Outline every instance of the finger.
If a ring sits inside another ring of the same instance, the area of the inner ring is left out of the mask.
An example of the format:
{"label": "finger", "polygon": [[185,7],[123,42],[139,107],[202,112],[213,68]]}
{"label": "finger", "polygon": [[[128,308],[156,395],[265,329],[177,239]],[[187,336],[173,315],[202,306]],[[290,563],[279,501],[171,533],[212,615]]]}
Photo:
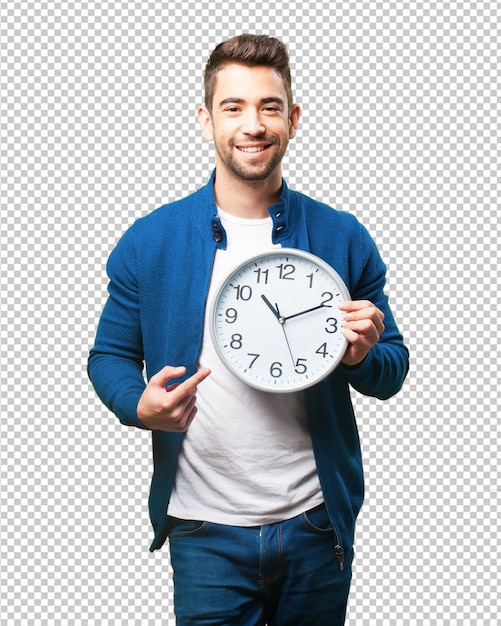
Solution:
{"label": "finger", "polygon": [[358,313],[362,311],[370,311],[368,310],[376,311],[382,316],[384,317],[384,313],[377,307],[371,302],[366,300],[360,300],[358,301],[353,301],[343,302],[338,305],[339,309],[348,313]]}
{"label": "finger", "polygon": [[349,312],[358,310],[369,307],[374,305],[370,301],[366,300],[351,300],[347,301],[344,301],[338,304],[338,309]]}
{"label": "finger", "polygon": [[352,331],[360,336],[367,337],[378,335],[377,329],[375,325],[372,320],[363,319],[361,320],[355,320],[343,323],[343,329]]}
{"label": "finger", "polygon": [[185,432],[189,427],[198,412],[198,408],[196,405],[196,396],[191,396],[193,397],[188,398],[184,405],[180,408],[180,412],[179,417],[175,418],[175,422],[177,425],[177,430],[181,432]]}
{"label": "finger", "polygon": [[348,314],[353,314],[358,315],[362,312],[367,311],[377,312],[380,317],[384,320],[384,313],[377,307],[371,302],[367,300],[360,300],[356,301],[348,301],[339,303],[338,308]]}
{"label": "finger", "polygon": [[182,424],[184,424],[195,406],[196,406],[196,395],[188,396],[178,403],[175,410],[172,415],[173,418]]}
{"label": "finger", "polygon": [[177,402],[181,401],[183,398],[188,397],[195,393],[198,384],[199,384],[212,372],[207,367],[198,371],[193,375],[181,383],[174,383],[168,387],[168,391],[173,394]]}
{"label": "finger", "polygon": [[182,427],[182,432],[186,432],[193,421],[198,411],[198,407],[194,405],[186,416]]}
{"label": "finger", "polygon": [[172,383],[172,384],[167,386],[167,391],[170,392],[172,391],[180,385],[180,383]]}
{"label": "finger", "polygon": [[348,343],[353,344],[358,341],[360,337],[359,334],[350,328],[344,326],[343,331],[343,335],[348,342]]}
{"label": "finger", "polygon": [[354,314],[344,318],[343,322],[343,326],[350,326],[358,331],[359,328],[363,331],[364,328],[371,329],[373,326],[380,335],[383,332],[385,327],[383,321],[384,318],[376,314],[358,315]]}
{"label": "finger", "polygon": [[208,368],[204,368],[200,370],[199,370],[186,381],[184,382],[192,382],[195,386],[197,385],[204,380],[211,374],[211,370]]}
{"label": "finger", "polygon": [[378,308],[374,305],[369,302],[364,302],[364,306],[359,306],[350,310],[346,309],[342,309],[347,312],[344,315],[344,320],[347,321],[369,319],[373,321],[377,324],[382,323],[385,316],[383,312]]}
{"label": "finger", "polygon": [[[166,366],[154,375],[149,381],[160,386],[165,386],[169,381],[182,376],[186,373],[186,367],[182,366],[175,367],[171,366]],[[193,385],[194,387],[207,377],[210,373],[209,368],[205,368],[198,371],[192,376],[182,383],[174,383],[168,387],[174,389],[186,383],[188,386]]]}
{"label": "finger", "polygon": [[179,377],[185,374],[186,368],[182,366],[176,367],[170,366],[166,366],[150,378],[150,382],[159,386],[165,386],[168,381]]}
{"label": "finger", "polygon": [[371,347],[380,341],[381,334],[371,322],[367,323],[363,321],[361,322],[354,322],[344,325],[343,330],[343,334],[349,343],[355,345],[364,345]]}

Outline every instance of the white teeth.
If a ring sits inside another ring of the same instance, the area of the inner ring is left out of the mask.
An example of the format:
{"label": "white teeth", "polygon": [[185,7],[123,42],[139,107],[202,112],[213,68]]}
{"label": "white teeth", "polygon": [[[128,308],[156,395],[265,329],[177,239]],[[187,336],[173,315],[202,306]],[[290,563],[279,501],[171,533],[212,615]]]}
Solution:
{"label": "white teeth", "polygon": [[240,151],[252,153],[257,152],[264,150],[264,147],[259,146],[255,146],[253,147],[240,147],[239,149]]}

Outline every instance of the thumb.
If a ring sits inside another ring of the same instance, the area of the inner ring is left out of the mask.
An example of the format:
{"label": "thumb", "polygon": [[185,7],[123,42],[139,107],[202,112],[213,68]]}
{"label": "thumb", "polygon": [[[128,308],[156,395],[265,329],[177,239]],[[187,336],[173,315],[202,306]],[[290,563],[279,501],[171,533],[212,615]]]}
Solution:
{"label": "thumb", "polygon": [[150,382],[161,387],[165,387],[166,383],[171,380],[179,377],[186,373],[186,368],[183,366],[175,367],[171,366],[165,366],[150,379]]}

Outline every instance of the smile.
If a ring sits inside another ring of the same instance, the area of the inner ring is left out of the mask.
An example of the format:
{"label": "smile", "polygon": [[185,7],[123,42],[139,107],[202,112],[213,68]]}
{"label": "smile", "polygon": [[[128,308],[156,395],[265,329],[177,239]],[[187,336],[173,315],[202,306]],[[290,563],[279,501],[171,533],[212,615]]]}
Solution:
{"label": "smile", "polygon": [[267,149],[268,146],[264,146],[260,145],[262,146],[237,146],[238,150],[242,152],[249,153],[256,153],[261,152]]}

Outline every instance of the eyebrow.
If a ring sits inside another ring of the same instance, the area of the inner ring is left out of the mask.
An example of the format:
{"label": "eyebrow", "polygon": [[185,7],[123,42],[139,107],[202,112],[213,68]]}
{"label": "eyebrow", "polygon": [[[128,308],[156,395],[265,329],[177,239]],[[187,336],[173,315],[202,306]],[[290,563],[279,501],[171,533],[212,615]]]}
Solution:
{"label": "eyebrow", "polygon": [[[228,98],[222,100],[219,104],[220,107],[226,106],[228,104],[241,104],[245,102],[243,98],[232,97]],[[265,104],[276,103],[283,107],[284,105],[284,99],[277,97],[269,97],[261,99],[260,104]]]}

